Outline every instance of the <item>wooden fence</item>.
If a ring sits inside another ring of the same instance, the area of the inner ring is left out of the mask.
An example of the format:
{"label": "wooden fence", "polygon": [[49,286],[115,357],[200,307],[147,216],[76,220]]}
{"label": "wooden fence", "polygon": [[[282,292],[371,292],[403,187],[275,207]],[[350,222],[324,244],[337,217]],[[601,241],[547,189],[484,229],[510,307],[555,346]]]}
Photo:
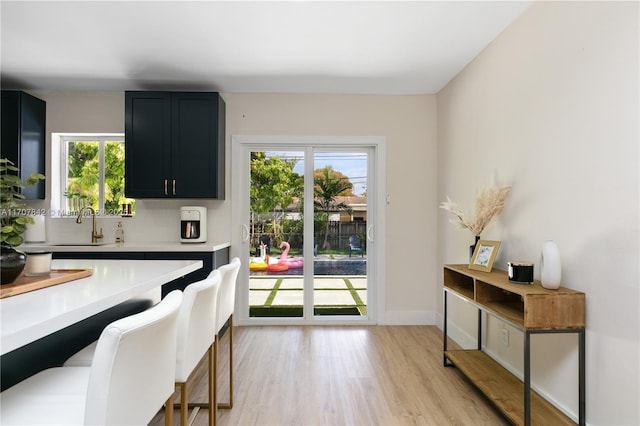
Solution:
{"label": "wooden fence", "polygon": [[[363,221],[353,222],[330,221],[328,227],[327,248],[323,247],[325,235],[325,229],[319,229],[315,234],[316,243],[319,251],[333,249],[348,249],[349,245],[349,237],[352,235],[358,235],[361,241],[362,247],[366,248],[366,229],[367,223]],[[302,233],[283,233],[281,236],[282,240],[289,242],[292,248],[302,248]],[[260,235],[251,235],[252,246],[254,247],[260,244],[259,241]],[[271,239],[271,244],[278,244],[278,242],[273,240],[273,236],[267,234]]]}

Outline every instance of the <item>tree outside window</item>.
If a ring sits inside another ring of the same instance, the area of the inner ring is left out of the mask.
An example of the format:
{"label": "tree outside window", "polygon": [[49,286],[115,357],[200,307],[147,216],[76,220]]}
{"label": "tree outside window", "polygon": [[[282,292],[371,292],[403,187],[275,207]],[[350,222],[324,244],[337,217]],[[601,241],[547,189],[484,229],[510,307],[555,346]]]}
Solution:
{"label": "tree outside window", "polygon": [[117,215],[121,213],[123,203],[135,204],[134,200],[125,198],[124,191],[124,137],[117,138],[112,135],[103,137],[94,135],[87,137],[75,135],[62,138],[65,161],[61,161],[63,180],[62,184],[64,200],[61,206],[66,206],[66,210],[70,215],[77,214],[84,206],[90,206],[102,215]]}

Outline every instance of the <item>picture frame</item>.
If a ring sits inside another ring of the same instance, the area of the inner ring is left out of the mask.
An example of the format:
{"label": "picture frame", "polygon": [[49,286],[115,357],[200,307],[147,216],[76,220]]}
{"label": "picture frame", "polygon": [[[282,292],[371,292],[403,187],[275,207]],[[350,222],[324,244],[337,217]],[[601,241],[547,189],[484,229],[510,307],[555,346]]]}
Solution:
{"label": "picture frame", "polygon": [[491,272],[493,264],[497,255],[501,242],[499,241],[479,240],[476,245],[474,252],[469,264],[470,269],[487,272]]}

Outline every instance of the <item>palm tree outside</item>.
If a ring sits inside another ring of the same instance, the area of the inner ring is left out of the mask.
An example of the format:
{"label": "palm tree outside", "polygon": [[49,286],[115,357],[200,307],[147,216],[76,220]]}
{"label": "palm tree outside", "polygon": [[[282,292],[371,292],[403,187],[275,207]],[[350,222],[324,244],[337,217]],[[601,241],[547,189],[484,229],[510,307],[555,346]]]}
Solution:
{"label": "palm tree outside", "polygon": [[341,211],[351,211],[350,207],[346,203],[335,200],[339,196],[348,195],[352,194],[353,185],[349,178],[334,170],[332,166],[326,166],[315,173],[314,180],[314,204],[316,212],[320,213],[320,219],[325,222],[324,240],[322,246],[324,250],[328,249],[329,217],[330,212]]}

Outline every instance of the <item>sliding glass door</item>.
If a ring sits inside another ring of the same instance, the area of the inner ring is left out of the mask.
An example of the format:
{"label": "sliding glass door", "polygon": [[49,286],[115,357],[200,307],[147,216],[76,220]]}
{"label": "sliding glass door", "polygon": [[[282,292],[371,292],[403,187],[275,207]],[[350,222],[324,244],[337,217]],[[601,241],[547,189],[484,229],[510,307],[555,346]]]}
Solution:
{"label": "sliding glass door", "polygon": [[368,150],[348,148],[344,150],[315,148],[313,152],[313,180],[314,198],[313,225],[314,247],[313,298],[313,312],[315,316],[331,315],[349,317],[367,317],[367,256],[366,252],[368,165]]}
{"label": "sliding glass door", "polygon": [[250,141],[238,147],[239,159],[233,163],[244,170],[239,177],[237,196],[242,198],[236,216],[243,218],[241,242],[245,267],[239,278],[239,287],[244,293],[238,299],[248,322],[278,323],[331,321],[336,322],[369,321],[373,319],[372,308],[376,271],[369,261],[376,253],[373,235],[372,191],[375,184],[372,173],[375,169],[375,147],[359,144],[337,144],[299,139],[276,140],[272,137],[252,137]]}

